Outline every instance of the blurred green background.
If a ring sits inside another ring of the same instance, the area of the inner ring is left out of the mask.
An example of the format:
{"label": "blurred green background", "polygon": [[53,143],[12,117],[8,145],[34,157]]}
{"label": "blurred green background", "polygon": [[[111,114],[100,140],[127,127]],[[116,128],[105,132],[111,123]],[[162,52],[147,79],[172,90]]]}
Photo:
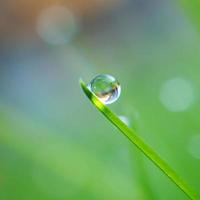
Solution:
{"label": "blurred green background", "polygon": [[188,198],[124,137],[92,106],[79,87],[78,81],[81,76],[87,83],[98,74],[104,73],[111,74],[120,81],[122,89],[121,97],[117,102],[110,106],[114,112],[126,119],[130,126],[135,128],[142,138],[149,144],[193,187],[200,192],[200,123],[199,118],[200,106],[199,102],[200,74],[200,3],[196,0],[181,0],[177,1],[155,0],[73,0],[42,0],[38,1],[30,0],[9,0],[0,2],[0,183],[0,200],[111,200],[167,200],[171,199],[184,200]]}

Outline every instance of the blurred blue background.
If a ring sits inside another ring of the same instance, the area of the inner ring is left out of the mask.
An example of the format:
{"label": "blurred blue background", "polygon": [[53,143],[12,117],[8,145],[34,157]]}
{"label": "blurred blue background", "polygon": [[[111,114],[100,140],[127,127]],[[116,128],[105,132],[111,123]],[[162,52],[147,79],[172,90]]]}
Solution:
{"label": "blurred blue background", "polygon": [[200,125],[199,121],[200,103],[199,95],[200,81],[200,39],[199,35],[200,5],[197,0],[182,0],[178,1],[154,0],[150,1],[144,0],[76,0],[72,1],[52,0],[29,1],[23,0],[0,1],[0,164],[0,200],[72,200],[111,200],[167,200],[171,199],[186,200],[186,196],[172,183],[166,177],[124,137],[92,106],[79,87],[78,81],[81,76],[87,83],[98,74],[104,73],[111,74],[120,81],[122,89],[121,97],[117,102],[110,106],[112,110],[126,120],[130,127],[135,128],[140,136],[149,144],[193,187],[200,192]]}

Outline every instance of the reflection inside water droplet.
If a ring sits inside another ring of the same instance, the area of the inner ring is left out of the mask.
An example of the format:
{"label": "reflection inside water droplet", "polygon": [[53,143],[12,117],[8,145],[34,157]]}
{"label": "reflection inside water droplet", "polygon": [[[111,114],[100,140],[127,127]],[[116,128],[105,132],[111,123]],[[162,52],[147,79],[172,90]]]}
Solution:
{"label": "reflection inside water droplet", "polygon": [[97,76],[88,84],[88,87],[92,93],[93,92],[103,103],[107,104],[110,104],[114,102],[119,98],[121,91],[121,87],[119,83],[113,76],[106,74],[102,74]]}

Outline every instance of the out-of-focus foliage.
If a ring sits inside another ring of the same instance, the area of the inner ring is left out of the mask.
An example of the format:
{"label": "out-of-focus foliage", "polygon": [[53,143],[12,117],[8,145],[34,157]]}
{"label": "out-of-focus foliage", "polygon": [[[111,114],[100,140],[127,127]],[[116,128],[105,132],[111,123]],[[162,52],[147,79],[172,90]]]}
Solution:
{"label": "out-of-focus foliage", "polygon": [[187,15],[191,17],[191,21],[193,22],[194,26],[196,26],[197,29],[200,33],[200,11],[199,13],[200,8],[200,4],[199,0],[182,0],[180,1],[183,6],[184,9]]}

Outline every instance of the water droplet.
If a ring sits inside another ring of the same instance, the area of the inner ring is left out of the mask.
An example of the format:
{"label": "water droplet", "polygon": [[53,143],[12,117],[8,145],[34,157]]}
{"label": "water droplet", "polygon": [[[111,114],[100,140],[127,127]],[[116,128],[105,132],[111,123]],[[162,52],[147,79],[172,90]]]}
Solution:
{"label": "water droplet", "polygon": [[128,126],[130,126],[130,122],[128,118],[125,116],[121,115],[117,116],[119,117],[121,121],[122,121]]}
{"label": "water droplet", "polygon": [[110,104],[114,102],[119,98],[121,91],[121,87],[119,83],[113,76],[106,74],[102,74],[97,76],[88,84],[88,87],[92,93],[93,92],[103,103],[107,104]]}

